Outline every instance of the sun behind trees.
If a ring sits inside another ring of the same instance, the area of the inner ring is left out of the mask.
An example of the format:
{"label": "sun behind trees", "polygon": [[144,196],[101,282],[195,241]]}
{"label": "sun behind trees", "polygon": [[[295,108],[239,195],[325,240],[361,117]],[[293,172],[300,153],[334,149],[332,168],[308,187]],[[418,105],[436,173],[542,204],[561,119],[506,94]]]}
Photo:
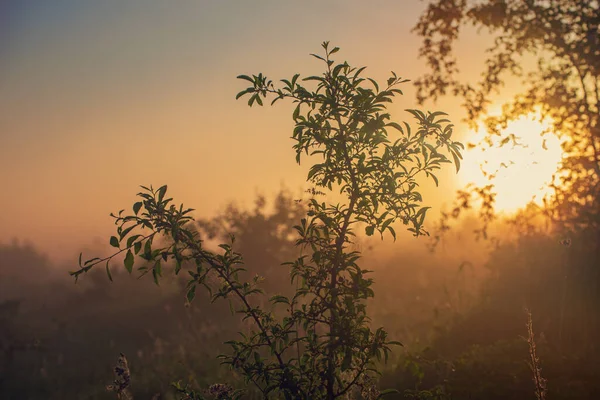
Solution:
{"label": "sun behind trees", "polygon": [[[494,275],[485,292],[486,302],[469,315],[470,321],[458,324],[441,338],[456,352],[458,340],[477,327],[485,327],[476,338],[486,340],[485,352],[501,348],[497,333],[511,331],[515,319],[521,318],[523,306],[531,307],[534,319],[543,323],[539,325],[544,337],[542,363],[555,367],[544,370],[551,375],[548,398],[598,398],[598,355],[597,338],[600,331],[600,320],[597,308],[600,291],[600,97],[600,2],[592,0],[431,0],[413,31],[423,38],[420,53],[429,67],[427,73],[417,82],[419,102],[450,95],[463,97],[468,122],[473,126],[481,125],[485,128],[479,148],[488,150],[497,144],[510,144],[515,139],[506,128],[520,119],[535,118],[541,127],[518,133],[541,137],[543,148],[551,139],[560,142],[562,157],[542,204],[529,204],[508,221],[516,235],[492,251],[489,265]],[[462,30],[471,28],[489,35],[490,40],[480,81],[469,81],[460,77],[460,60],[456,57],[455,48],[461,41]],[[482,200],[480,211],[483,237],[496,215],[495,193],[500,189],[489,182],[460,191],[454,209],[442,216],[440,233],[450,230],[448,221],[459,217],[464,210],[473,208],[474,198]],[[520,90],[506,98],[505,88],[513,78]],[[461,399],[459,386],[443,382],[444,389]],[[483,390],[480,398],[492,399],[497,392]],[[500,116],[491,113],[500,106],[498,98],[505,99]],[[587,374],[568,375],[576,367]],[[478,398],[471,389],[463,397]],[[507,190],[519,190],[516,182]],[[498,365],[498,357],[486,356]],[[480,343],[473,336],[468,343]],[[526,184],[525,176],[515,177]]]}
{"label": "sun behind trees", "polygon": [[[492,141],[502,142],[509,136],[501,131],[511,122],[525,116],[536,116],[549,127],[529,134],[555,135],[561,141],[563,158],[550,186],[552,191],[544,200],[542,211],[565,236],[584,231],[593,236],[593,241],[600,242],[600,64],[600,3],[595,0],[586,1],[576,0],[436,0],[430,2],[413,31],[423,38],[420,55],[427,61],[429,72],[416,82],[419,102],[450,94],[463,97],[468,121],[474,126],[481,121],[487,130],[480,147],[492,146]],[[493,46],[489,46],[481,81],[477,82],[465,82],[458,79],[459,63],[453,51],[461,29],[470,25],[491,33]],[[520,79],[523,90],[503,105],[501,115],[491,117],[488,113],[494,105],[494,94],[501,94],[508,75]],[[493,187],[486,187],[480,194],[487,206],[493,207]],[[485,213],[486,221],[490,218],[491,213]]]}
{"label": "sun behind trees", "polygon": [[[400,343],[388,340],[385,329],[370,330],[365,301],[373,295],[369,271],[359,266],[360,252],[348,249],[359,227],[368,235],[390,233],[395,238],[394,223],[399,220],[416,236],[426,234],[423,225],[427,209],[417,188],[416,176],[425,175],[438,183],[434,173],[452,158],[458,171],[462,145],[452,140],[453,126],[439,113],[426,113],[416,110],[407,110],[417,121],[417,129],[391,121],[385,107],[401,91],[396,87],[405,81],[394,73],[381,88],[374,79],[360,77],[365,68],[354,68],[346,63],[336,64],[330,57],[340,50],[324,42],[324,56],[312,55],[325,64],[325,72],[299,80],[298,73],[278,88],[262,74],[237,77],[252,84],[236,98],[250,95],[248,105],[263,104],[263,99],[272,97],[272,103],[287,98],[295,102],[293,139],[298,164],[304,157],[317,159],[308,172],[307,181],[314,186],[313,195],[307,202],[307,214],[295,227],[297,234],[296,246],[305,254],[287,264],[291,277],[298,285],[293,296],[272,296],[269,308],[258,307],[255,296],[261,294],[258,276],[251,282],[242,282],[237,273],[244,271],[242,255],[233,250],[234,238],[217,253],[207,250],[196,232],[187,227],[192,210],[174,206],[166,195],[167,185],[156,189],[144,187],[131,215],[114,215],[118,236],[111,237],[110,244],[119,250],[107,259],[90,259],[71,275],[77,277],[104,261],[110,278],[109,262],[116,255],[125,253],[124,267],[132,273],[136,254],[148,263],[138,268],[143,274],[151,272],[157,284],[163,273],[162,263],[173,261],[175,275],[185,268],[191,277],[187,286],[187,300],[193,301],[198,285],[203,286],[210,292],[212,301],[222,298],[228,299],[233,310],[254,323],[251,331],[240,340],[230,340],[231,353],[220,358],[262,392],[265,398],[308,399],[349,398],[358,394],[364,398],[378,398],[385,393],[376,389],[376,360],[386,359],[392,346]],[[345,201],[335,204],[320,203],[316,197],[321,191],[335,191],[343,195]],[[190,398],[201,399],[201,394],[177,385],[178,389]],[[311,90],[298,82],[314,82],[317,86]],[[225,395],[238,399],[243,393],[236,391]],[[272,310],[280,306],[283,317]],[[398,134],[396,139],[387,131],[391,129]]]}

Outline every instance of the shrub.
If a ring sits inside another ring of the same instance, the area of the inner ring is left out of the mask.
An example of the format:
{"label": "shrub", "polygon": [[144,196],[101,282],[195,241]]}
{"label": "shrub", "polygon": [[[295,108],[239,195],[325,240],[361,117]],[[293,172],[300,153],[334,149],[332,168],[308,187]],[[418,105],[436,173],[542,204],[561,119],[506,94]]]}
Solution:
{"label": "shrub", "polygon": [[[407,81],[393,74],[381,88],[374,79],[360,77],[365,68],[353,68],[347,62],[336,64],[331,56],[340,50],[324,42],[324,56],[312,55],[325,64],[325,73],[300,80],[298,73],[278,87],[263,74],[237,77],[250,83],[237,97],[249,96],[248,105],[263,104],[263,99],[273,97],[272,103],[286,98],[295,102],[293,139],[298,164],[305,157],[319,159],[308,171],[307,181],[313,185],[311,198],[307,200],[307,214],[295,228],[298,237],[295,243],[304,254],[288,264],[292,281],[298,285],[293,296],[276,295],[270,298],[270,308],[256,306],[255,297],[261,293],[258,275],[250,282],[240,280],[239,273],[244,271],[242,256],[233,249],[234,239],[221,245],[218,253],[207,250],[196,232],[187,228],[192,209],[174,206],[166,195],[167,186],[144,188],[130,215],[114,215],[118,236],[110,237],[110,244],[120,250],[105,259],[94,258],[83,263],[72,275],[76,277],[104,261],[111,280],[109,261],[117,255],[125,252],[124,266],[131,274],[136,255],[150,263],[137,268],[142,274],[151,273],[156,283],[161,279],[165,261],[175,261],[174,274],[185,268],[191,277],[187,286],[187,301],[193,301],[198,285],[208,289],[212,301],[222,298],[229,300],[232,309],[254,324],[248,333],[241,333],[241,339],[228,341],[232,352],[220,357],[262,392],[264,398],[309,399],[347,398],[359,392],[364,398],[376,398],[385,393],[377,391],[374,377],[376,360],[387,358],[392,346],[400,343],[388,340],[384,328],[370,330],[365,301],[374,295],[369,271],[359,266],[360,252],[348,250],[361,224],[367,235],[391,233],[395,240],[394,222],[401,220],[415,236],[426,234],[423,225],[428,207],[423,207],[416,178],[423,173],[438,183],[434,173],[444,163],[451,163],[446,154],[451,155],[458,170],[462,145],[451,140],[453,128],[442,112],[424,113],[418,110],[406,110],[418,120],[418,129],[392,122],[386,108],[394,96],[403,93],[396,86]],[[325,191],[338,191],[344,199],[338,203],[318,202],[317,197]],[[190,398],[200,399],[201,395],[178,386]],[[391,142],[388,129],[396,129],[401,136]],[[305,88],[298,82],[315,82],[315,89]],[[281,306],[286,314],[281,317],[272,310]],[[242,392],[234,391],[227,395],[238,399]],[[159,238],[166,239],[162,246],[155,245]]]}

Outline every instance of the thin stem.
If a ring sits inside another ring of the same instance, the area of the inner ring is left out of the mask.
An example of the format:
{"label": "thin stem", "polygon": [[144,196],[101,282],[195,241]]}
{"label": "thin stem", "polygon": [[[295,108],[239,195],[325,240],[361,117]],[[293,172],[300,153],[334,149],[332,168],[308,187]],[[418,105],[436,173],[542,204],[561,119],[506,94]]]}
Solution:
{"label": "thin stem", "polygon": [[337,335],[336,325],[337,304],[336,300],[337,290],[337,279],[342,257],[343,247],[350,222],[351,217],[354,212],[354,208],[359,196],[359,190],[357,177],[346,147],[344,128],[341,117],[337,116],[337,120],[339,128],[338,138],[338,142],[342,150],[347,169],[350,175],[352,190],[350,201],[339,236],[336,240],[336,251],[334,263],[331,273],[330,287],[332,300],[330,315],[330,336],[329,353],[327,377],[327,393],[328,399],[335,399],[334,391],[335,363],[335,343],[334,339]]}
{"label": "thin stem", "polygon": [[[186,244],[198,252],[196,254],[203,258],[232,289],[232,290],[242,302],[246,310],[245,311],[250,314],[260,331],[263,333],[267,343],[273,352],[282,371],[287,371],[288,369],[287,365],[283,359],[281,353],[277,351],[259,317],[249,303],[245,295],[243,295],[233,283],[228,275],[223,272],[219,264],[206,255],[202,249],[198,246],[196,242],[190,241],[192,242]],[[294,385],[285,385],[293,390],[294,394],[298,395],[298,388]],[[285,392],[286,399],[291,399],[289,393]]]}

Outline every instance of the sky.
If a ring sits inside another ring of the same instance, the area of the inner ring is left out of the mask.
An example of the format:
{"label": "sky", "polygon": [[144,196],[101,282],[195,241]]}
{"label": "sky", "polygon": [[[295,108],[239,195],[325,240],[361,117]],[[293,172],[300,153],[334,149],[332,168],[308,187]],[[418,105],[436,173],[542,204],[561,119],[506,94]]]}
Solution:
{"label": "sky", "polygon": [[[275,80],[301,73],[305,76],[320,73],[321,65],[308,54],[321,51],[320,44],[326,40],[341,48],[337,60],[368,67],[366,73],[384,82],[392,69],[400,76],[414,80],[426,71],[424,61],[418,59],[419,38],[410,32],[427,3],[416,0],[391,1],[326,0],[290,1],[112,0],[3,0],[0,4],[0,185],[0,244],[16,238],[29,241],[52,258],[71,258],[82,246],[99,241],[106,242],[115,229],[108,213],[131,207],[140,186],[168,184],[170,195],[203,216],[213,215],[233,200],[241,205],[250,204],[258,193],[272,196],[282,187],[298,192],[305,186],[306,165],[296,165],[292,145],[292,104],[277,103],[274,107],[249,108],[243,100],[235,101],[235,94],[247,86],[235,76],[262,72]],[[484,49],[489,44],[484,35],[466,34],[457,50],[464,74],[475,74],[483,64]],[[428,187],[424,201],[437,207],[451,200],[460,181],[449,167],[440,177],[440,187],[434,192]],[[466,126],[460,122],[464,115],[458,99],[446,98],[423,109],[446,111],[457,125],[457,138],[466,135]],[[412,120],[403,110],[416,107],[415,92],[410,83],[402,88],[406,94],[389,107],[395,121]]]}

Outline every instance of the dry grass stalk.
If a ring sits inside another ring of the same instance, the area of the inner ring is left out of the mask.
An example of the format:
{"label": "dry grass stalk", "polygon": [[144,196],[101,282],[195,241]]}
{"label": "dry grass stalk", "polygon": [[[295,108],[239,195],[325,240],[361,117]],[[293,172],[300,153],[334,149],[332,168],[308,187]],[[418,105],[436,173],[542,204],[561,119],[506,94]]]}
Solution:
{"label": "dry grass stalk", "polygon": [[532,315],[530,311],[526,310],[528,317],[526,327],[527,325],[527,340],[529,347],[529,357],[530,355],[529,365],[533,374],[533,380],[535,387],[535,392],[537,400],[546,400],[547,386],[547,380],[542,377],[539,357],[537,356],[536,349],[536,344],[534,338],[532,319]]}

